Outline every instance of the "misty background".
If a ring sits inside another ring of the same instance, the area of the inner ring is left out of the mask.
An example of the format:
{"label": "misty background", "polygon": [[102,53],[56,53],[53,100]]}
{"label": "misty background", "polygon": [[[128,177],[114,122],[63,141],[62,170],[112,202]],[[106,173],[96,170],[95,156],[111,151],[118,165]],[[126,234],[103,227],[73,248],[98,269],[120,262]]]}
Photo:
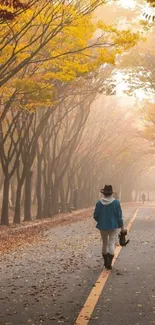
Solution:
{"label": "misty background", "polygon": [[[76,209],[81,209],[93,206],[99,195],[99,191],[105,183],[112,184],[122,202],[141,201],[142,192],[146,194],[146,198],[151,201],[155,200],[155,164],[154,143],[145,129],[149,122],[145,120],[145,112],[147,108],[154,104],[155,84],[153,73],[155,69],[154,54],[154,28],[146,28],[141,22],[142,15],[145,10],[146,2],[130,0],[126,1],[121,0],[115,4],[110,2],[94,12],[94,19],[99,18],[109,25],[114,23],[121,28],[131,29],[133,31],[141,31],[144,38],[133,48],[120,57],[118,56],[116,66],[105,64],[91,77],[76,81],[73,86],[66,89],[62,87],[61,94],[63,99],[56,110],[43,110],[39,107],[36,114],[29,114],[23,110],[19,116],[13,114],[17,104],[13,103],[13,109],[7,113],[3,126],[3,142],[0,149],[4,151],[3,169],[0,173],[0,207],[3,224],[8,224],[9,220],[18,223],[22,220],[28,221],[34,218],[41,219],[62,212],[69,212]],[[23,134],[24,142],[18,138]]]}

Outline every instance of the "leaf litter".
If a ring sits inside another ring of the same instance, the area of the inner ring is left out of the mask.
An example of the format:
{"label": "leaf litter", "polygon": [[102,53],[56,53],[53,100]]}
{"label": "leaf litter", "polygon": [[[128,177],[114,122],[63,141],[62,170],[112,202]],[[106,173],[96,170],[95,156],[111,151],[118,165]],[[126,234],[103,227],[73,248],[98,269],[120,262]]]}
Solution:
{"label": "leaf litter", "polygon": [[0,254],[8,252],[19,249],[24,246],[37,244],[40,240],[46,240],[46,236],[50,229],[54,228],[58,226],[65,226],[83,219],[89,218],[92,214],[92,209],[87,209],[83,210],[77,211],[70,214],[63,214],[49,218],[41,221],[35,221],[24,223],[18,226],[12,225],[10,227],[0,226]]}

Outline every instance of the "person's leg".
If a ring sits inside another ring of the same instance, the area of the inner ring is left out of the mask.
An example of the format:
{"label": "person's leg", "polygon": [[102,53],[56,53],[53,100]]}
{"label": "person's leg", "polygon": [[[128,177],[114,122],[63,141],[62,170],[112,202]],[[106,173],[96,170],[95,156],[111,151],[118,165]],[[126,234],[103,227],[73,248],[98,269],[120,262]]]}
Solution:
{"label": "person's leg", "polygon": [[117,229],[116,233],[115,244],[115,246],[119,246],[119,231]]}
{"label": "person's leg", "polygon": [[108,240],[109,234],[108,236],[108,231],[100,231],[103,245],[102,248],[102,255],[104,259],[104,265],[107,269],[108,257]]}
{"label": "person's leg", "polygon": [[112,255],[114,255],[115,247],[116,238],[117,234],[117,230],[111,230],[113,231],[109,231],[109,253]]}
{"label": "person's leg", "polygon": [[105,255],[108,253],[108,231],[104,230],[106,231],[100,231],[103,245],[102,248],[102,254]]}
{"label": "person's leg", "polygon": [[112,269],[112,261],[114,257],[115,247],[115,242],[116,238],[117,230],[111,230],[113,231],[109,231],[109,247],[108,262],[107,267],[108,269]]}

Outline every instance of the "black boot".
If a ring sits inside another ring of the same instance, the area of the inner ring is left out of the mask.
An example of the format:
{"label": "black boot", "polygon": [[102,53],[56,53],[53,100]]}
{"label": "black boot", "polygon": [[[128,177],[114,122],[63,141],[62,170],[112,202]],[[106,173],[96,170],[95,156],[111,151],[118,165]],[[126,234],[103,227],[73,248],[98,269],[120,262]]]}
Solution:
{"label": "black boot", "polygon": [[105,268],[107,268],[108,262],[108,254],[102,254],[104,260],[104,264]]}
{"label": "black boot", "polygon": [[112,268],[112,261],[114,257],[115,256],[108,253],[108,258],[107,269],[111,270]]}

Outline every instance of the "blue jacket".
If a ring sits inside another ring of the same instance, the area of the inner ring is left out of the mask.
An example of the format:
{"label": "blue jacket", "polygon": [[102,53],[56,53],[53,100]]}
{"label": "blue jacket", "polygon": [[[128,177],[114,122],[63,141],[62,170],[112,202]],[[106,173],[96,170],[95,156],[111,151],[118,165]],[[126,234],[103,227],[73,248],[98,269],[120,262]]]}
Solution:
{"label": "blue jacket", "polygon": [[120,204],[118,200],[113,199],[113,197],[109,197],[111,198],[104,198],[97,202],[94,212],[94,219],[96,220],[97,224],[98,225],[96,227],[100,230],[112,230],[120,228],[124,225],[123,224],[122,212]]}

